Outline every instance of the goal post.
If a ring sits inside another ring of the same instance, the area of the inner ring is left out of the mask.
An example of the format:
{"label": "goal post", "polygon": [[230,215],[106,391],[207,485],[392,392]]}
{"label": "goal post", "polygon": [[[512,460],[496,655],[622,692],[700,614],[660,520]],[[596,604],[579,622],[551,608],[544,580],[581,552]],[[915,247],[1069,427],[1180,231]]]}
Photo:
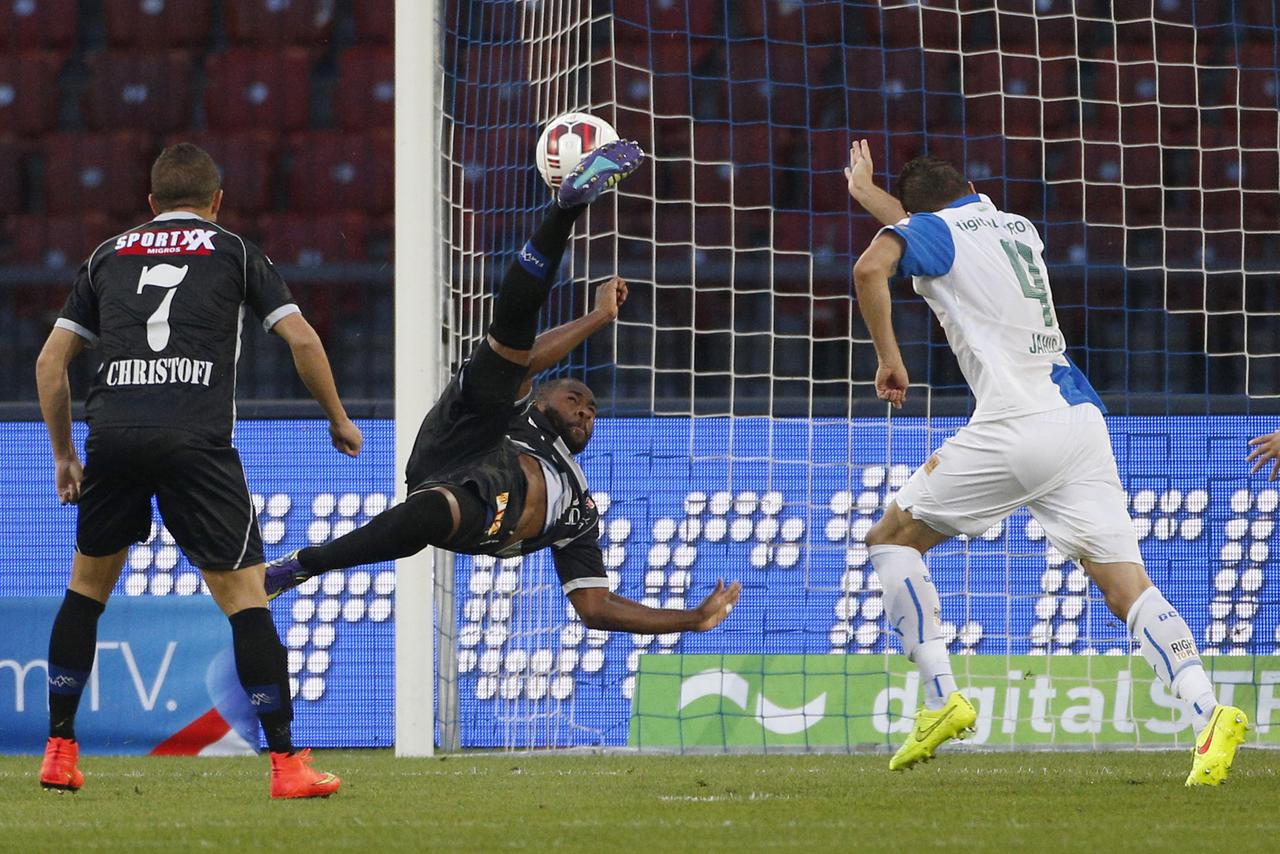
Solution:
{"label": "goal post", "polygon": [[[395,0],[395,276],[394,280],[395,348],[395,497],[405,500],[405,471],[419,423],[438,395],[445,364],[442,342],[442,305],[437,194],[439,163],[433,142],[439,125],[437,4]],[[436,620],[435,578],[451,570],[451,563],[442,551],[431,549],[396,562],[395,615],[395,751],[397,756],[432,756],[436,742],[435,683]]]}

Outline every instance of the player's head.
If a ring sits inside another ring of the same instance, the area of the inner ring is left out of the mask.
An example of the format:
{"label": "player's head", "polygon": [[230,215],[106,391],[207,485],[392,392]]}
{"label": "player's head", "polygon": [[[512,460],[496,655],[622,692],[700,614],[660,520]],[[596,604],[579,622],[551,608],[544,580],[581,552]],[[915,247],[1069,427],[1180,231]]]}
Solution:
{"label": "player's head", "polygon": [[972,192],[972,186],[950,162],[936,156],[923,156],[911,160],[901,169],[896,186],[898,196],[905,210],[909,213],[934,212],[942,209],[952,202]]}
{"label": "player's head", "polygon": [[163,150],[152,165],[150,178],[151,188],[149,199],[153,212],[157,214],[180,209],[205,214],[209,218],[215,217],[222,201],[221,176],[216,165],[207,152],[192,143],[178,143]]}
{"label": "player's head", "polygon": [[573,454],[580,453],[589,442],[593,432],[597,406],[593,393],[584,383],[573,379],[555,379],[542,384],[536,390],[535,405],[542,411]]}

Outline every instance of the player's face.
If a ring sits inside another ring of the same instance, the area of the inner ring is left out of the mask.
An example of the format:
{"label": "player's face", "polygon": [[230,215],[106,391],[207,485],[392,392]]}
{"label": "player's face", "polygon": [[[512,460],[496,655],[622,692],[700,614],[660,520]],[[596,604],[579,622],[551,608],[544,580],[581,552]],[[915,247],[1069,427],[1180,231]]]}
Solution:
{"label": "player's face", "polygon": [[580,453],[587,445],[593,432],[597,406],[594,396],[588,387],[581,383],[567,383],[556,389],[545,404],[544,412],[570,451],[574,454]]}

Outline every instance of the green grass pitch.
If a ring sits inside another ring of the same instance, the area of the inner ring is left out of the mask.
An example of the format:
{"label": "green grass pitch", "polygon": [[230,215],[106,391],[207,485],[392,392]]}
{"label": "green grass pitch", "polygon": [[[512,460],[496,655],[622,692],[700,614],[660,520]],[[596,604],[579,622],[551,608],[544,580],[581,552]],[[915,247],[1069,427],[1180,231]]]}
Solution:
{"label": "green grass pitch", "polygon": [[342,775],[344,790],[329,800],[271,802],[267,797],[266,758],[209,759],[85,757],[86,787],[76,795],[44,792],[36,782],[39,757],[0,757],[0,850],[346,850],[793,851],[1210,851],[1275,850],[1280,828],[1280,752],[1243,751],[1227,784],[1217,789],[1184,789],[1189,757],[1184,753],[954,753],[912,772],[889,773],[885,756],[853,755],[696,756],[487,754],[399,761],[386,751],[318,751],[316,766]]}

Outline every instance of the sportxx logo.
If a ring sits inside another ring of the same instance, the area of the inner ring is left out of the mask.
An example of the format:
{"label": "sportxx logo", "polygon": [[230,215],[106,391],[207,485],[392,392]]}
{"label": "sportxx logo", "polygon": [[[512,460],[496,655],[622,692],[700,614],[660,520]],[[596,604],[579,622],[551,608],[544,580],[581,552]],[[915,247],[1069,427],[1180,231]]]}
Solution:
{"label": "sportxx logo", "polygon": [[[826,691],[797,709],[779,706],[766,699],[761,691],[756,697],[753,715],[763,728],[773,733],[784,735],[794,735],[805,731],[821,721],[825,714],[827,696]],[[751,685],[745,678],[735,672],[718,669],[708,669],[682,681],[680,691],[679,711],[703,697],[720,695],[745,711],[747,711]]]}
{"label": "sportxx logo", "polygon": [[50,677],[48,682],[51,687],[69,687],[73,688],[81,686],[79,680],[66,675],[60,675],[56,677]]}
{"label": "sportxx logo", "polygon": [[257,706],[268,705],[274,703],[275,699],[272,695],[262,692],[255,692],[248,695],[252,705]]}
{"label": "sportxx logo", "polygon": [[215,248],[211,239],[217,234],[217,230],[198,228],[135,231],[121,236],[116,241],[115,247],[117,255],[157,255],[180,254],[209,255]]}

